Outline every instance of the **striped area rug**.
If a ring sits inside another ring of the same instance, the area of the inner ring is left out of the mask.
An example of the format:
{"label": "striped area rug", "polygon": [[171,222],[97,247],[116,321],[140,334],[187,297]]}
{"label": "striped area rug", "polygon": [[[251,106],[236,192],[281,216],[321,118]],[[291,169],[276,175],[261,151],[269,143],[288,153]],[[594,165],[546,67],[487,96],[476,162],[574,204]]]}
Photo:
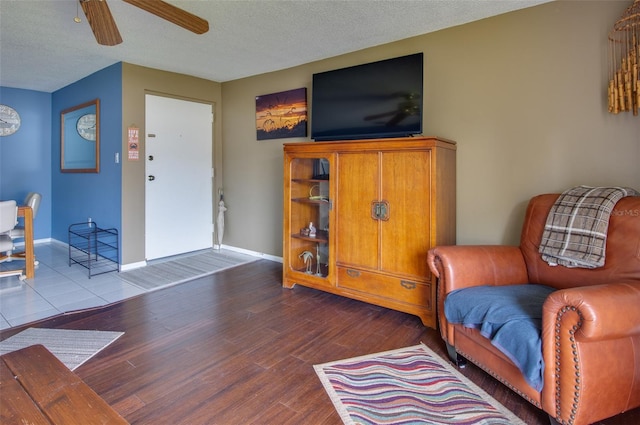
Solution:
{"label": "striped area rug", "polygon": [[74,370],[122,336],[125,332],[86,330],[52,329],[45,328],[29,328],[0,342],[0,355],[21,349],[32,345],[41,344],[46,348],[71,370]]}
{"label": "striped area rug", "polygon": [[144,267],[120,273],[122,279],[147,291],[152,291],[181,283],[218,272],[222,270],[255,261],[257,257],[228,250],[218,250],[210,249],[190,254],[182,255],[154,261]]}
{"label": "striped area rug", "polygon": [[366,424],[407,424],[526,425],[521,420],[423,344],[410,347],[313,366],[345,425]]}

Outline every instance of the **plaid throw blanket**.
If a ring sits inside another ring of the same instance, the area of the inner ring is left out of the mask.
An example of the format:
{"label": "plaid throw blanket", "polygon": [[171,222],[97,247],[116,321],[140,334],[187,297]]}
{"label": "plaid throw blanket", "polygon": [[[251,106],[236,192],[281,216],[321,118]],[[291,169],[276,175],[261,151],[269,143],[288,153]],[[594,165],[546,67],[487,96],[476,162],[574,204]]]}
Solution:
{"label": "plaid throw blanket", "polygon": [[567,267],[595,268],[604,266],[606,241],[609,219],[615,205],[621,198],[628,196],[640,196],[638,192],[633,189],[624,187],[600,187],[578,186],[563,192],[552,207],[548,215],[539,249],[543,260],[553,266],[560,265]]}

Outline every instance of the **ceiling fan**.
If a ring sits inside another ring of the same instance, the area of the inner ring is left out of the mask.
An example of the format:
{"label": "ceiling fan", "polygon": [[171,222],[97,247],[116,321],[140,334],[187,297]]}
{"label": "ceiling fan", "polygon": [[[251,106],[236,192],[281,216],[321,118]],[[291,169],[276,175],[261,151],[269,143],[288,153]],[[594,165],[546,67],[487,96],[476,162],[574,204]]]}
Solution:
{"label": "ceiling fan", "polygon": [[[122,39],[113,17],[107,4],[106,0],[78,0],[85,14],[97,41],[100,45],[113,46],[122,43]],[[164,1],[158,0],[123,0],[123,1],[146,11],[197,34],[201,34],[206,33],[209,29],[209,25],[207,21],[186,11]]]}

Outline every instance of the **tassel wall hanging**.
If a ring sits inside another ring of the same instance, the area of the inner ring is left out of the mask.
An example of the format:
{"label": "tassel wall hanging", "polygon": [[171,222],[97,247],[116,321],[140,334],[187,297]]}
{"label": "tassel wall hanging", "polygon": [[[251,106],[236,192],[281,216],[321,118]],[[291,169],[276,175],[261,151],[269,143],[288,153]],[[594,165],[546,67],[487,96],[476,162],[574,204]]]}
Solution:
{"label": "tassel wall hanging", "polygon": [[608,97],[608,112],[615,113],[632,111],[634,116],[637,116],[640,103],[640,0],[635,0],[631,6],[627,8],[622,16],[615,24],[609,35],[609,74]]}

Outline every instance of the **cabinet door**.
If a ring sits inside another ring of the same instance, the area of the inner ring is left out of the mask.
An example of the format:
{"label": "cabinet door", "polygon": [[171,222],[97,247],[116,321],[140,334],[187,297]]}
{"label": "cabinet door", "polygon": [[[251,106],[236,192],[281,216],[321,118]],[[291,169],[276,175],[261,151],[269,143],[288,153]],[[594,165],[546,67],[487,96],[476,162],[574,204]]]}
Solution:
{"label": "cabinet door", "polygon": [[380,237],[380,269],[393,273],[421,278],[429,275],[426,259],[430,246],[431,224],[431,150],[423,151],[397,152],[386,152],[382,154],[380,163],[381,199],[388,204],[387,219],[380,221],[381,228]]}
{"label": "cabinet door", "polygon": [[330,164],[330,156],[318,157],[306,155],[300,155],[295,157],[285,156],[285,181],[284,194],[285,198],[284,213],[284,237],[283,241],[284,257],[284,265],[287,275],[294,273],[303,273],[305,278],[325,279],[329,276],[331,260],[329,232],[331,209],[329,170]]}
{"label": "cabinet door", "polygon": [[[422,279],[429,274],[426,257],[430,244],[431,227],[430,212],[431,195],[430,188],[430,151],[348,153],[340,154],[338,159],[337,206],[337,264],[382,271]],[[385,210],[383,219],[375,218],[373,212],[376,203],[383,203]]]}
{"label": "cabinet door", "polygon": [[381,222],[371,217],[372,203],[379,201],[380,187],[378,151],[365,153],[339,153],[337,163],[337,223],[337,242],[336,251],[338,264],[367,268],[377,270],[379,266],[379,254],[378,235]]}

